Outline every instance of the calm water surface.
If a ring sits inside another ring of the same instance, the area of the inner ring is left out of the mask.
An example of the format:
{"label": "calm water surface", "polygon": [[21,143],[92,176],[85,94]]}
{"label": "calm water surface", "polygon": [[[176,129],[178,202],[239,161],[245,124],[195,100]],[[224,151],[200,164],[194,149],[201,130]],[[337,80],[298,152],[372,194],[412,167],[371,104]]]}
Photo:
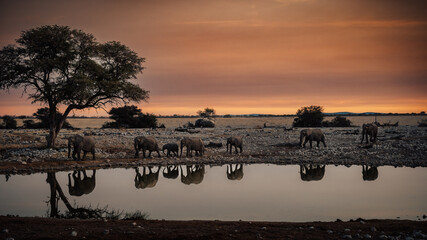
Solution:
{"label": "calm water surface", "polygon": [[[140,176],[134,181],[137,174],[135,169],[113,169],[96,171],[95,180],[96,184],[88,189],[71,188],[67,187],[69,172],[59,172],[54,175],[70,203],[79,206],[106,206],[110,209],[118,209],[130,212],[138,210],[150,213],[150,219],[185,220],[199,219],[216,220],[305,221],[332,221],[338,218],[345,220],[358,218],[417,219],[417,217],[427,213],[427,190],[424,186],[427,182],[427,168],[405,168],[383,167],[365,169],[365,174],[362,173],[362,166],[345,167],[328,165],[323,168],[314,166],[301,169],[299,165],[259,165],[244,165],[242,170],[227,174],[227,166],[189,168],[182,166],[184,174],[180,171],[178,176],[172,171],[170,176],[175,178],[165,178],[163,174],[166,168],[161,168],[156,182],[157,166],[152,169],[152,174],[146,169],[139,168]],[[46,181],[47,173],[22,176],[13,176],[6,182],[4,177],[0,183],[0,215],[11,214],[23,216],[46,216],[49,205],[50,187]],[[64,204],[60,201],[59,205],[61,212],[65,210]],[[92,175],[92,170],[86,172],[89,179]],[[74,187],[74,180],[71,175],[71,186]]]}

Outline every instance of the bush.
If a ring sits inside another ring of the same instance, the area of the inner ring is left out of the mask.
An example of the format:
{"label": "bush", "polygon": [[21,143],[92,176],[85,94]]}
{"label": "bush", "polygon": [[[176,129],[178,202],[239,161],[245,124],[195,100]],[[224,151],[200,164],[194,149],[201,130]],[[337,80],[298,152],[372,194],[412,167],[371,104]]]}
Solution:
{"label": "bush", "polygon": [[[49,129],[50,124],[49,123],[49,108],[45,107],[47,108],[39,108],[36,113],[32,115],[37,118],[40,122],[35,122],[32,120],[24,120],[24,128],[35,129]],[[70,129],[74,129],[68,121],[65,121],[62,128]],[[62,115],[60,112],[56,111],[56,118],[58,122]]]}
{"label": "bush", "polygon": [[3,115],[3,120],[4,126],[3,123],[0,127],[0,128],[11,129],[16,129],[17,127],[17,121],[11,116],[5,115],[4,117]]}
{"label": "bush", "polygon": [[157,127],[157,119],[155,115],[147,113],[143,114],[136,106],[132,105],[133,106],[127,106],[116,108],[112,108],[109,113],[111,116],[109,117],[115,121],[113,122],[108,122],[103,124],[102,128],[153,128]]}
{"label": "bush", "polygon": [[211,119],[215,118],[216,114],[216,111],[212,108],[205,108],[202,112],[201,110],[197,112],[200,117],[203,118]]}
{"label": "bush", "polygon": [[303,107],[298,110],[296,114],[297,118],[294,119],[293,126],[296,127],[318,127],[322,126],[322,122],[324,117],[323,112],[323,108],[320,106],[310,106],[308,107]]}
{"label": "bush", "polygon": [[350,127],[351,125],[351,121],[346,119],[346,118],[341,116],[337,116],[331,121],[323,121],[322,124],[323,127]]}

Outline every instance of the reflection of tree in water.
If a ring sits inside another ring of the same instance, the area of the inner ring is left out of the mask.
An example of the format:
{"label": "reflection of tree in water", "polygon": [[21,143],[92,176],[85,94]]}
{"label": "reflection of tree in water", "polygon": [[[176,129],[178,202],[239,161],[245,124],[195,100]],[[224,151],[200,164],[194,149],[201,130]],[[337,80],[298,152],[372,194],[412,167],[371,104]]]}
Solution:
{"label": "reflection of tree in water", "polygon": [[318,181],[322,179],[323,179],[325,172],[325,165],[309,164],[308,166],[304,164],[305,165],[300,165],[300,172],[301,180],[306,181]]}
{"label": "reflection of tree in water", "polygon": [[205,172],[205,166],[203,165],[187,165],[186,168],[186,174],[184,174],[184,172],[181,166],[180,165],[181,175],[181,182],[187,185],[194,184],[200,184],[203,180]]}
{"label": "reflection of tree in water", "polygon": [[227,164],[227,178],[230,180],[240,180],[242,179],[244,174],[243,173],[243,164],[235,164],[234,169],[233,171],[233,164],[229,164],[228,166]]}
{"label": "reflection of tree in water", "polygon": [[362,165],[362,170],[363,180],[366,181],[373,181],[377,179],[378,177],[378,170],[376,166],[370,166],[370,167],[367,165]]}
{"label": "reflection of tree in water", "polygon": [[[56,178],[56,173],[52,172],[47,173],[47,177],[46,181],[50,186],[50,197],[49,201],[50,207],[50,217],[63,217],[70,218],[74,217],[83,218],[102,218],[106,217],[111,218],[118,218],[122,213],[113,210],[108,212],[107,207],[101,208],[91,209],[90,207],[84,208],[86,207],[73,207],[69,202],[63,191]],[[59,200],[63,201],[68,211],[65,215],[61,215],[58,208]]]}
{"label": "reflection of tree in water", "polygon": [[152,171],[152,167],[148,167],[148,173],[146,170],[147,168],[145,167],[143,167],[142,175],[139,171],[139,167],[135,168],[136,174],[134,181],[135,181],[135,187],[139,189],[152,188],[156,185],[158,180],[160,169],[160,167],[159,166],[156,172],[154,172]]}

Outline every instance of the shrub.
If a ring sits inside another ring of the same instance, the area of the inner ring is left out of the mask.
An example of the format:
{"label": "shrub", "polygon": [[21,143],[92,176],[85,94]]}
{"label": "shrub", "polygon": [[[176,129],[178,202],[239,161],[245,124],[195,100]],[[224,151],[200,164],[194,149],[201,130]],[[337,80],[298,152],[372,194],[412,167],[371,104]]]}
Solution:
{"label": "shrub", "polygon": [[323,121],[322,124],[323,127],[350,127],[351,125],[351,121],[346,119],[346,118],[341,116],[337,116],[331,121]]}
{"label": "shrub", "polygon": [[4,116],[3,117],[3,121],[4,125],[1,125],[1,128],[10,129],[16,129],[17,127],[17,121],[11,116],[6,115]]}
{"label": "shrub", "polygon": [[297,118],[294,119],[293,126],[296,127],[318,127],[322,126],[322,122],[324,117],[323,112],[323,107],[319,106],[310,106],[308,107],[303,107],[298,110],[296,114]]}
{"label": "shrub", "polygon": [[[37,123],[32,120],[28,120],[24,121],[24,127],[27,128],[39,129],[40,128],[49,129],[50,124],[49,123],[49,108],[45,107],[46,108],[39,108],[36,113],[32,115],[37,118],[40,122],[37,122]],[[65,120],[62,128],[71,129],[73,128],[69,122]],[[59,119],[63,116],[62,115],[59,111],[56,111],[56,118],[58,122],[57,124],[59,123]],[[25,125],[25,122],[27,122],[27,125]]]}
{"label": "shrub", "polygon": [[202,112],[201,110],[197,112],[200,117],[203,118],[211,119],[215,118],[216,112],[213,108],[205,108]]}
{"label": "shrub", "polygon": [[113,122],[108,122],[103,125],[102,128],[153,128],[157,127],[157,119],[155,115],[147,113],[142,113],[136,106],[132,105],[133,106],[127,106],[115,108],[112,108],[109,113],[111,116],[109,117],[115,121]]}

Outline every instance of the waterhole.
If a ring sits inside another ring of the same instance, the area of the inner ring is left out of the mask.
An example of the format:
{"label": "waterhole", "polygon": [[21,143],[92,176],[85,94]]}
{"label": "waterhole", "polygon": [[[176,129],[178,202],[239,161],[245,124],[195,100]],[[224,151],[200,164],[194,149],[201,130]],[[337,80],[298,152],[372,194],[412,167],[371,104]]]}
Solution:
{"label": "waterhole", "polygon": [[379,167],[363,166],[305,165],[279,165],[267,164],[245,165],[234,164],[219,166],[197,165],[164,167],[93,170],[5,176],[0,182],[0,215],[39,216],[49,216],[53,210],[63,214],[68,208],[58,192],[59,188],[68,202],[73,208],[84,207],[99,207],[127,212],[141,211],[149,214],[149,219],[184,220],[236,220],[259,221],[322,221],[347,220],[359,218],[372,219],[406,219],[417,220],[427,213],[427,168],[397,168],[386,166]]}

